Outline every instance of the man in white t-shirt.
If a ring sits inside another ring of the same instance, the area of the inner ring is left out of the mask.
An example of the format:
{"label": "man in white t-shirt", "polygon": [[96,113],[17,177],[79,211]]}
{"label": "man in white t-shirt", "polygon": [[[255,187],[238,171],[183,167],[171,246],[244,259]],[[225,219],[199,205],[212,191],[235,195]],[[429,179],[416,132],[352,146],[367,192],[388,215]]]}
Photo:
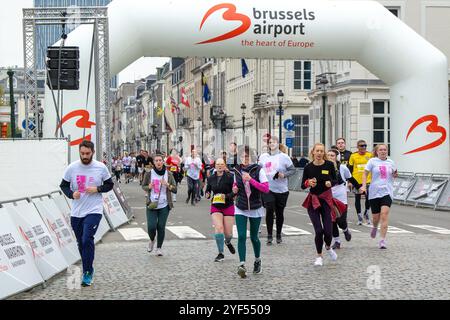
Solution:
{"label": "man in white t-shirt", "polygon": [[184,162],[184,166],[187,173],[188,191],[188,197],[186,201],[187,204],[191,198],[191,205],[195,205],[194,201],[198,192],[199,186],[200,172],[202,167],[202,163],[200,157],[198,157],[197,152],[194,148],[191,153],[191,156],[186,158]]}
{"label": "man in white t-shirt", "polygon": [[90,286],[92,282],[94,270],[93,265],[95,250],[94,236],[97,230],[103,215],[103,199],[101,193],[106,193],[112,190],[114,185],[107,167],[102,163],[93,159],[95,151],[93,143],[85,140],[79,145],[80,160],[76,161],[69,165],[65,172],[60,188],[68,198],[73,199],[71,214],[71,224],[76,237],[83,265],[83,275],[82,286]]}
{"label": "man in white t-shirt", "polygon": [[122,160],[124,173],[125,175],[125,183],[129,183],[130,178],[131,174],[131,166],[132,158],[126,151]]}

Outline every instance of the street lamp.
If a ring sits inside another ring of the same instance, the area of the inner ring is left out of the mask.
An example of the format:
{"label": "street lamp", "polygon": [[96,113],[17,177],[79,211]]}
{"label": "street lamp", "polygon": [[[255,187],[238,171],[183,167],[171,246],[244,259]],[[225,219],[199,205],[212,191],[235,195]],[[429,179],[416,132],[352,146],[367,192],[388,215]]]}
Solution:
{"label": "street lamp", "polygon": [[243,145],[245,145],[245,111],[247,107],[246,106],[244,102],[241,106],[242,112],[242,120],[243,136]]}
{"label": "street lamp", "polygon": [[322,116],[321,120],[322,120],[321,141],[325,146],[326,144],[326,127],[325,129],[326,123],[326,119],[325,115],[326,111],[326,97],[327,99],[326,92],[326,86],[329,82],[327,79],[327,75],[325,74],[321,74],[316,81],[316,84],[321,86],[323,91],[322,98],[322,108],[323,108],[322,112]]}
{"label": "street lamp", "polygon": [[280,144],[282,141],[282,106],[284,98],[284,94],[282,90],[280,89],[277,95],[279,106],[279,138]]}

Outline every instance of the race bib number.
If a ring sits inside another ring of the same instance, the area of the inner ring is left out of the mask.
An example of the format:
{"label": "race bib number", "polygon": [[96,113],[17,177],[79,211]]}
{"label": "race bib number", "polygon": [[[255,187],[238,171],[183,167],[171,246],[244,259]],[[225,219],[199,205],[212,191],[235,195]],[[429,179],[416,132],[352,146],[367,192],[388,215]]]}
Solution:
{"label": "race bib number", "polygon": [[329,174],[329,171],[327,170],[322,170],[322,174],[327,175]]}
{"label": "race bib number", "polygon": [[359,172],[364,172],[366,165],[364,164],[359,164],[357,167]]}
{"label": "race bib number", "polygon": [[213,204],[225,204],[225,195],[223,194],[216,194],[215,196],[214,194],[213,200]]}
{"label": "race bib number", "polygon": [[170,170],[172,172],[176,172],[177,171],[177,167],[171,167]]}

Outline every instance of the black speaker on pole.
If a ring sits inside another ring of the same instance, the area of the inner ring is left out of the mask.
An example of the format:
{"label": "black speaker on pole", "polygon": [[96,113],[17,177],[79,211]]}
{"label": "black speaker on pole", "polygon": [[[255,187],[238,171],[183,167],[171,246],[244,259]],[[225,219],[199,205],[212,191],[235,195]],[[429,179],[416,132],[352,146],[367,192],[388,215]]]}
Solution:
{"label": "black speaker on pole", "polygon": [[[57,90],[79,90],[79,69],[80,65],[79,60],[79,47],[48,47],[47,54],[47,65],[48,71],[47,84],[50,89]],[[59,85],[57,84],[59,79]]]}

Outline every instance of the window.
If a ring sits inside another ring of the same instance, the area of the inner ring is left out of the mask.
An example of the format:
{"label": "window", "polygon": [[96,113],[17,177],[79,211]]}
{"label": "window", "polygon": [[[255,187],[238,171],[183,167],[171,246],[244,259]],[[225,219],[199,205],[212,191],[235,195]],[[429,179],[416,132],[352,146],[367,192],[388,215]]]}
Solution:
{"label": "window", "polygon": [[294,89],[297,90],[311,90],[311,80],[312,74],[311,76],[312,68],[311,61],[294,61]]}
{"label": "window", "polygon": [[292,156],[299,156],[302,154],[306,156],[308,155],[309,139],[309,115],[293,115],[292,118],[295,124],[294,130],[295,130],[294,144]]}
{"label": "window", "polygon": [[400,8],[398,7],[386,7],[389,11],[390,12],[395,16],[398,18],[400,18]]}
{"label": "window", "polygon": [[389,101],[373,101],[373,147],[380,143],[387,144],[390,148],[390,126]]}

